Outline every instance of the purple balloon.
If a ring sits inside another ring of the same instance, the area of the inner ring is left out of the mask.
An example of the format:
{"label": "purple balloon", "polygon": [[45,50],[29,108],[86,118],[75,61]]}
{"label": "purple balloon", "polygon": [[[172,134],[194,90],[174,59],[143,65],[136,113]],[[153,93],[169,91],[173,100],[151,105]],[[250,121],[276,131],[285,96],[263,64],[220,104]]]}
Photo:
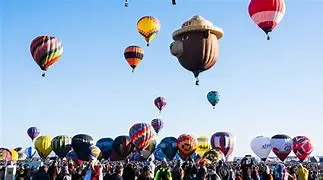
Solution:
{"label": "purple balloon", "polygon": [[30,127],[27,131],[28,136],[33,140],[37,137],[40,133],[39,129],[36,127]]}
{"label": "purple balloon", "polygon": [[151,122],[151,124],[153,127],[156,133],[160,133],[159,132],[163,127],[164,123],[163,122],[161,119],[153,119]]}
{"label": "purple balloon", "polygon": [[157,97],[154,101],[155,106],[159,109],[160,112],[164,107],[165,107],[167,103],[165,98],[163,97]]}

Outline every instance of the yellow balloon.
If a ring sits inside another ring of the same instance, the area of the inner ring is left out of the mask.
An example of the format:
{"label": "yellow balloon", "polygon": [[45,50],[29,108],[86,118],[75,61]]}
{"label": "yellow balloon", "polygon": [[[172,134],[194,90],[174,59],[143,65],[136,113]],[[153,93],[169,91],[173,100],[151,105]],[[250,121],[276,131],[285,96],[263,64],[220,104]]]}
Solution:
{"label": "yellow balloon", "polygon": [[52,137],[47,135],[45,136],[41,136],[36,139],[34,145],[35,145],[35,149],[36,149],[40,157],[44,159],[50,154],[52,150],[51,145]]}
{"label": "yellow balloon", "polygon": [[18,161],[18,156],[19,158],[18,152],[13,149],[9,149],[9,151],[10,151],[12,155],[12,159],[10,160],[14,161]]}
{"label": "yellow balloon", "polygon": [[157,34],[160,30],[160,23],[158,19],[152,16],[143,16],[137,23],[137,29],[140,34],[144,37],[147,43],[147,46],[149,46],[149,42],[155,38]]}
{"label": "yellow balloon", "polygon": [[197,146],[196,153],[201,157],[203,157],[204,153],[211,149],[211,147],[209,143],[209,139],[208,136],[201,136],[197,138],[198,143]]}

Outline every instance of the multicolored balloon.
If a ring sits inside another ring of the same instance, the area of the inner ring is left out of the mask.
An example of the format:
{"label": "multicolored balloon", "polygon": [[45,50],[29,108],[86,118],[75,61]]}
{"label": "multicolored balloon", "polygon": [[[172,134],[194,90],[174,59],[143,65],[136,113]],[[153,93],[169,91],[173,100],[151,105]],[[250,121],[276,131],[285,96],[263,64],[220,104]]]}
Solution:
{"label": "multicolored balloon", "polygon": [[129,130],[129,136],[131,140],[132,143],[134,144],[138,151],[142,151],[141,150],[146,148],[149,144],[151,144],[153,140],[155,140],[156,135],[153,128],[150,124],[144,123],[135,123]]}
{"label": "multicolored balloon", "polygon": [[102,155],[105,160],[108,160],[113,150],[113,139],[111,138],[102,138],[97,141],[96,146],[100,148]]}
{"label": "multicolored balloon", "polygon": [[217,91],[210,91],[207,95],[207,99],[209,102],[213,107],[214,110],[217,103],[218,105],[219,99],[219,95]]}
{"label": "multicolored balloon", "polygon": [[230,156],[234,149],[235,145],[235,138],[231,133],[227,132],[218,132],[214,134],[211,137],[210,143],[212,147],[212,149],[220,149],[221,151],[225,156],[226,157]]}
{"label": "multicolored balloon", "polygon": [[271,138],[271,142],[272,150],[277,157],[282,161],[284,161],[288,156],[292,150],[292,140],[289,136],[282,134],[277,134]]}
{"label": "multicolored balloon", "polygon": [[[35,61],[43,71],[48,71],[48,68],[58,61],[63,53],[63,46],[60,40],[54,37],[50,36],[39,36],[32,41],[30,47],[30,51],[32,56]],[[41,75],[44,77],[45,76],[45,72]]]}
{"label": "multicolored balloon", "polygon": [[12,155],[10,150],[5,148],[0,148],[0,161],[11,161],[12,159]]}
{"label": "multicolored balloon", "polygon": [[313,149],[313,147],[311,141],[308,137],[304,136],[297,136],[293,138],[293,151],[294,153],[300,161],[301,162],[302,162],[312,153]]}
{"label": "multicolored balloon", "polygon": [[167,103],[166,98],[162,97],[157,97],[154,101],[155,106],[159,109],[160,113],[164,107],[165,107]]}
{"label": "multicolored balloon", "polygon": [[180,156],[184,159],[188,158],[190,156],[196,151],[197,147],[197,143],[198,143],[196,138],[192,135],[188,134],[181,134],[177,139],[177,145]]}
{"label": "multicolored balloon", "polygon": [[158,118],[157,119],[153,119],[151,122],[151,124],[157,134],[158,134],[161,129],[162,129],[164,124],[162,120]]}
{"label": "multicolored balloon", "polygon": [[249,14],[252,19],[258,26],[260,28],[265,32],[267,36],[267,40],[271,39],[270,38],[268,34],[270,32],[275,29],[276,26],[280,23],[284,16],[286,11],[285,1],[283,0],[251,0],[248,8]]}
{"label": "multicolored balloon", "polygon": [[61,135],[53,138],[51,142],[51,147],[52,149],[59,158],[62,158],[66,156],[70,151],[72,147],[72,141],[70,137],[65,135]]}
{"label": "multicolored balloon", "polygon": [[[113,142],[113,146],[114,150],[111,155],[111,159],[113,156],[114,152],[122,159],[126,158],[133,150],[135,146],[134,145],[129,137],[129,136],[122,135],[117,137],[116,137]],[[118,160],[118,157],[115,157],[115,160]]]}
{"label": "multicolored balloon", "polygon": [[223,153],[222,153],[220,149],[210,149],[212,150],[208,150],[207,153],[206,151],[202,157],[211,161],[211,162],[215,162],[223,159],[224,158],[225,158]]}
{"label": "multicolored balloon", "polygon": [[142,158],[145,160],[149,158],[155,150],[157,145],[157,144],[156,140],[153,140],[147,147],[140,152]]}
{"label": "multicolored balloon", "polygon": [[52,139],[51,136],[47,135],[43,135],[45,136],[40,136],[36,139],[34,144],[37,151],[39,155],[42,159],[46,159],[48,155],[52,152],[51,143]]}
{"label": "multicolored balloon", "polygon": [[258,137],[253,138],[250,144],[250,146],[252,150],[261,160],[265,162],[270,153],[272,149],[271,143],[271,139],[268,137],[260,136],[256,136]]}
{"label": "multicolored balloon", "polygon": [[172,160],[175,157],[178,150],[177,145],[177,138],[173,137],[167,137],[163,138],[158,146],[166,157],[167,157],[168,160]]}
{"label": "multicolored balloon", "polygon": [[150,41],[154,39],[157,35],[160,30],[160,23],[158,19],[152,16],[145,16],[141,18],[140,18],[137,23],[137,29],[139,33],[143,36],[147,43],[147,46],[149,46]]}
{"label": "multicolored balloon", "polygon": [[128,63],[131,67],[132,68],[132,72],[134,72],[135,68],[140,64],[143,59],[144,55],[144,49],[138,46],[129,46],[125,49],[124,54],[124,56]]}
{"label": "multicolored balloon", "polygon": [[37,136],[38,138],[39,133],[40,135],[40,130],[36,127],[32,127],[28,128],[27,132],[28,136],[32,139],[32,142]]}

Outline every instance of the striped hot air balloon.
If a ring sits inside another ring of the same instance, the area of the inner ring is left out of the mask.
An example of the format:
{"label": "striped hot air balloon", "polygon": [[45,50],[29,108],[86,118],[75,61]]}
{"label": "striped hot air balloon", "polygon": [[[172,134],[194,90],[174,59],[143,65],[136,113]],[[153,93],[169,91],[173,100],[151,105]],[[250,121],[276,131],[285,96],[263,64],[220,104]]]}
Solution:
{"label": "striped hot air balloon", "polygon": [[258,26],[260,28],[267,34],[267,40],[271,39],[270,38],[268,34],[270,32],[280,23],[283,18],[285,14],[286,9],[285,2],[284,0],[251,0],[248,8],[249,14],[252,19]]}
{"label": "striped hot air balloon", "polygon": [[52,139],[51,144],[52,149],[58,157],[62,158],[66,156],[68,154],[72,147],[71,142],[71,138],[69,136],[63,135],[59,135],[61,136],[56,136],[56,137]]}
{"label": "striped hot air balloon", "polygon": [[128,63],[131,67],[132,68],[132,72],[134,72],[135,68],[140,64],[141,60],[143,60],[144,55],[144,51],[141,47],[137,46],[129,46],[125,49],[124,54],[124,56]]}
{"label": "striped hot air balloon", "polygon": [[217,132],[211,136],[210,143],[212,147],[212,149],[220,149],[221,151],[224,155],[226,157],[231,156],[229,155],[233,152],[235,144],[235,139],[234,137],[231,133],[227,132]]}
{"label": "striped hot air balloon", "polygon": [[129,132],[129,136],[131,140],[131,141],[139,151],[143,150],[144,149],[151,144],[154,139],[155,139],[156,135],[153,128],[150,124],[144,123],[136,123],[130,128]]}
{"label": "striped hot air balloon", "polygon": [[[63,46],[60,40],[54,37],[50,36],[39,36],[32,41],[30,47],[30,51],[32,56],[35,61],[43,71],[48,71],[48,68],[58,61],[63,53]],[[45,72],[41,75],[44,77],[45,76]]]}
{"label": "striped hot air balloon", "polygon": [[160,23],[158,19],[152,16],[145,16],[141,18],[140,18],[137,23],[137,29],[139,33],[143,36],[147,43],[147,46],[149,46],[149,42],[154,39],[157,35],[157,34],[160,30]]}

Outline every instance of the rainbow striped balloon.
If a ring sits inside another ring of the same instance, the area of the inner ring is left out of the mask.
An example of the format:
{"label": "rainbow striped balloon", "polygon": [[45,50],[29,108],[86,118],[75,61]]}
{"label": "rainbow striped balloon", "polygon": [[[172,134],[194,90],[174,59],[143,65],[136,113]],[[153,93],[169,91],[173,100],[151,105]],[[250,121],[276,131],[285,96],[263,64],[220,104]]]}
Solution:
{"label": "rainbow striped balloon", "polygon": [[151,125],[146,123],[136,123],[130,128],[129,132],[129,136],[131,140],[132,143],[136,146],[137,150],[141,151],[143,149],[150,145],[155,138],[156,136],[155,131]]}
{"label": "rainbow striped balloon", "polygon": [[[63,46],[60,40],[54,37],[50,36],[39,36],[32,41],[30,47],[30,51],[32,56],[35,61],[43,71],[47,71],[49,67],[59,60],[61,56],[63,53]],[[45,73],[42,75],[45,76]]]}

